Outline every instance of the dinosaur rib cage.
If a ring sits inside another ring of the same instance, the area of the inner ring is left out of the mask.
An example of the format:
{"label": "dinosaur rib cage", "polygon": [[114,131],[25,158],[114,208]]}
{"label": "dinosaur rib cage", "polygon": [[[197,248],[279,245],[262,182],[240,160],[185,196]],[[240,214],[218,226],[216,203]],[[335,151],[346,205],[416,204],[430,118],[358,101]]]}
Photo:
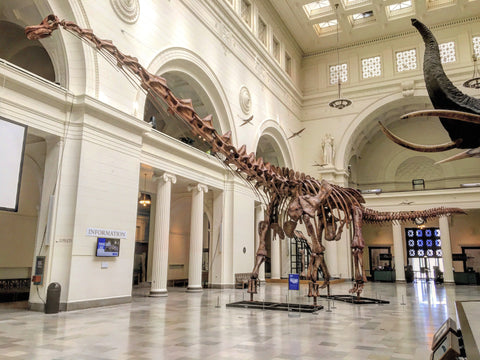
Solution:
{"label": "dinosaur rib cage", "polygon": [[[60,26],[96,48],[112,65],[116,66],[130,79],[152,96],[155,103],[163,107],[166,105],[169,113],[176,115],[188,125],[194,135],[202,139],[212,147],[212,153],[222,160],[225,165],[249,184],[254,184],[253,189],[258,193],[260,189],[267,197],[266,203],[270,203],[269,215],[272,222],[283,222],[287,203],[295,197],[306,195],[314,196],[322,192],[322,182],[312,177],[285,167],[277,167],[256,157],[254,152],[247,154],[246,144],[237,149],[232,143],[230,130],[221,136],[214,127],[211,114],[202,119],[194,109],[191,99],[178,99],[167,86],[166,79],[150,73],[139,63],[137,58],[124,54],[109,40],[103,40],[99,38],[89,29],[83,29],[72,22],[58,19],[55,15],[48,15],[39,26],[30,26],[25,29],[26,34],[29,39],[37,39],[47,37]],[[354,189],[328,184],[331,191],[324,204],[332,214],[336,208],[340,220],[350,223],[352,206],[358,206],[365,201],[360,192]]]}
{"label": "dinosaur rib cage", "polygon": [[426,220],[437,217],[442,215],[461,214],[465,214],[465,211],[458,208],[449,208],[443,207],[433,208],[425,210],[415,211],[382,212],[367,208],[363,207],[362,209],[363,213],[363,220],[368,223],[402,222],[415,220],[417,218],[422,218]]}

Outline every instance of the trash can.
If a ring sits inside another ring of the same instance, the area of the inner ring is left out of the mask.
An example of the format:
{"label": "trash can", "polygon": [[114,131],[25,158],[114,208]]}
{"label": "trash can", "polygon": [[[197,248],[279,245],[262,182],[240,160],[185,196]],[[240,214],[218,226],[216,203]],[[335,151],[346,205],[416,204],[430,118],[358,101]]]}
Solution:
{"label": "trash can", "polygon": [[53,282],[48,286],[47,290],[47,294],[45,308],[45,313],[48,314],[58,313],[59,311],[60,299],[61,290],[61,286],[58,282]]}

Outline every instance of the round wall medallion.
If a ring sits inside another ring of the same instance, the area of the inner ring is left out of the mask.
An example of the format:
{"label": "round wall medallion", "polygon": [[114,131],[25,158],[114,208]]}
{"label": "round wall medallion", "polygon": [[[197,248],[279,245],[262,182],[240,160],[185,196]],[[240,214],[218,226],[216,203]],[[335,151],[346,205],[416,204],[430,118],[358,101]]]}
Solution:
{"label": "round wall medallion", "polygon": [[244,86],[242,86],[240,90],[239,97],[239,101],[242,111],[245,115],[249,115],[251,110],[251,97],[248,88]]}
{"label": "round wall medallion", "polygon": [[138,20],[139,16],[140,9],[139,0],[110,0],[112,6],[115,12],[120,19],[125,22],[130,24],[134,23]]}

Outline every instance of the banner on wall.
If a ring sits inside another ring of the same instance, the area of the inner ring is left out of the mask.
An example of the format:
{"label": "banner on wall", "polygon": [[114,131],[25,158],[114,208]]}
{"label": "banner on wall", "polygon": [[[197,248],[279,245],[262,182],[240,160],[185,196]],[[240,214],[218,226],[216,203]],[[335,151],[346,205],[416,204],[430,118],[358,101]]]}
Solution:
{"label": "banner on wall", "polygon": [[19,198],[22,173],[22,169],[25,147],[27,131],[27,126],[15,122],[4,118],[0,116],[0,210],[17,212]]}

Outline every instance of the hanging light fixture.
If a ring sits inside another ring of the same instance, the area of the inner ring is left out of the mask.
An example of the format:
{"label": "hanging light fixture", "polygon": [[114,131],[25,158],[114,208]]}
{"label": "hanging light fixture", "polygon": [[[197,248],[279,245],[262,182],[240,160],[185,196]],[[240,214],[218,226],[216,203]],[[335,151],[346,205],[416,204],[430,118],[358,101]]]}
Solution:
{"label": "hanging light fixture", "polygon": [[463,86],[469,88],[480,89],[480,73],[478,72],[477,65],[477,55],[473,53],[472,57],[474,64],[474,69],[472,78],[468,80],[463,83]]}
{"label": "hanging light fixture", "polygon": [[[150,195],[145,193],[141,193],[140,199],[139,200],[139,204],[143,205],[145,207],[151,204],[151,199]],[[144,189],[146,189],[146,179],[147,175],[145,172],[144,177]]]}
{"label": "hanging light fixture", "polygon": [[338,98],[330,102],[329,101],[329,106],[338,109],[342,109],[352,104],[352,101],[349,100],[341,97],[341,79],[340,72],[339,67],[340,69],[339,50],[339,23],[338,8],[339,4],[337,3],[335,5],[336,21],[337,19],[336,28],[337,51],[337,65],[336,69],[337,73],[338,94]]}

